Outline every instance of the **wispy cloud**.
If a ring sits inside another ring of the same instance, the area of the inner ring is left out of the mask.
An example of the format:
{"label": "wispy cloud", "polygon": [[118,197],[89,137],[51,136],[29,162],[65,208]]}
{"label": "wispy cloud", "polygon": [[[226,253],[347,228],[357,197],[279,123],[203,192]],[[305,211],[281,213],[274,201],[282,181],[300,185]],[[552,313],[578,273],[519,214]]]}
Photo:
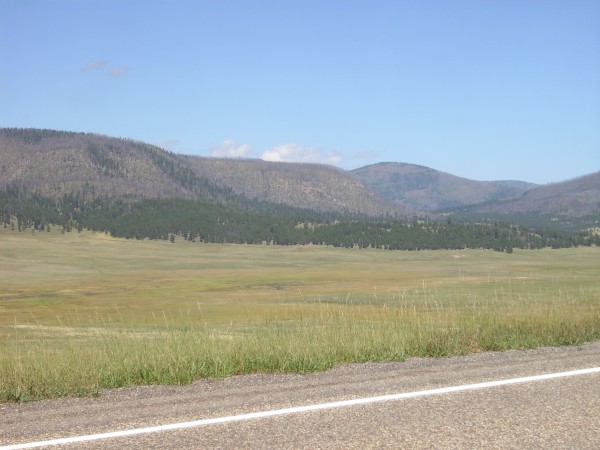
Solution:
{"label": "wispy cloud", "polygon": [[247,156],[251,150],[250,146],[246,144],[238,145],[235,141],[231,140],[226,140],[219,146],[211,149],[211,156],[215,157],[236,158],[241,158]]}
{"label": "wispy cloud", "polygon": [[289,162],[320,163],[320,164],[339,165],[342,161],[342,157],[338,154],[334,152],[323,154],[320,150],[308,147],[302,147],[294,143],[290,143],[274,147],[272,149],[265,151],[262,155],[262,159],[266,161]]}
{"label": "wispy cloud", "polygon": [[[81,69],[82,72],[88,72],[100,69],[103,69],[109,65],[108,61],[104,60],[95,60],[97,61],[92,61],[85,64]],[[126,75],[128,71],[128,68],[124,66],[114,67],[107,71],[107,75],[111,77],[120,77]]]}
{"label": "wispy cloud", "polygon": [[95,61],[89,62],[88,63],[84,65],[81,69],[81,71],[90,71],[98,69],[105,67],[108,63],[107,61],[103,60],[99,60]]}
{"label": "wispy cloud", "polygon": [[114,67],[116,68],[112,68],[108,73],[109,76],[112,77],[120,77],[125,75],[126,73],[127,75],[128,69],[125,67]]}

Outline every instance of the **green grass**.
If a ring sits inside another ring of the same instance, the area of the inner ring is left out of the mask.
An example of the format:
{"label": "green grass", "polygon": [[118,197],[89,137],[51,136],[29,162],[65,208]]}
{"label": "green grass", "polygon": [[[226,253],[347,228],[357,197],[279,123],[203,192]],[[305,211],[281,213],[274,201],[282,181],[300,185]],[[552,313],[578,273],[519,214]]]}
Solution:
{"label": "green grass", "polygon": [[251,372],[302,372],[320,370],[348,362],[402,360],[411,356],[443,356],[490,350],[576,344],[600,338],[600,248],[588,248],[515,252],[511,254],[475,250],[407,252],[337,249],[315,246],[297,247],[214,245],[121,240],[94,233],[19,233],[0,229],[0,401],[20,401],[70,395],[93,395],[106,388],[138,384],[187,383],[202,377],[218,377]]}

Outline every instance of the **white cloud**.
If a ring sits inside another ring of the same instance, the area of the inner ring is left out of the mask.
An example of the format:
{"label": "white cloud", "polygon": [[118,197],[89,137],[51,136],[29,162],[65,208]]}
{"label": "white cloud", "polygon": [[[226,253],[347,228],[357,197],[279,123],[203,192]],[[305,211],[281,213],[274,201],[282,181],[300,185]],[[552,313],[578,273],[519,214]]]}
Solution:
{"label": "white cloud", "polygon": [[251,149],[249,145],[245,144],[239,145],[233,140],[226,140],[219,146],[211,149],[211,156],[215,157],[234,158],[241,158],[247,156]]}
{"label": "white cloud", "polygon": [[264,152],[261,157],[264,161],[289,162],[316,163],[334,165],[338,165],[342,162],[342,157],[334,152],[323,155],[320,150],[307,147],[302,147],[294,143],[282,144]]}
{"label": "white cloud", "polygon": [[333,165],[337,166],[341,164],[342,160],[342,158],[339,154],[335,153],[332,153],[327,156],[325,160],[325,164]]}

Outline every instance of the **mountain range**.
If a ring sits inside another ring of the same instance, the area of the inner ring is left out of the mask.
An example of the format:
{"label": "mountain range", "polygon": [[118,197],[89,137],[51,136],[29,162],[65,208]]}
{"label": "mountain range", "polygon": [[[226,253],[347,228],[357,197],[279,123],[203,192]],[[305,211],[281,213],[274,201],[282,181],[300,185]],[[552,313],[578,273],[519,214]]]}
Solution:
{"label": "mountain range", "polygon": [[0,129],[0,189],[14,186],[54,199],[76,192],[90,200],[100,197],[121,198],[129,201],[153,198],[174,198],[197,199],[211,203],[237,204],[253,202],[265,202],[318,211],[376,216],[401,211],[396,205],[378,196],[349,174],[334,167],[310,164],[273,163],[260,160],[213,159],[175,154],[146,143],[91,134],[29,129]]}
{"label": "mountain range", "polygon": [[18,187],[19,191],[55,199],[74,194],[89,200],[104,197],[133,201],[144,199],[193,199],[233,206],[252,204],[277,205],[326,213],[372,216],[412,216],[437,212],[479,215],[508,216],[515,213],[568,218],[600,216],[600,171],[566,182],[540,186],[522,181],[474,181],[417,165],[390,162],[371,165],[350,171],[317,164],[283,163],[249,159],[221,159],[175,154],[152,145],[136,141],[91,134],[49,130],[0,128],[0,191]]}

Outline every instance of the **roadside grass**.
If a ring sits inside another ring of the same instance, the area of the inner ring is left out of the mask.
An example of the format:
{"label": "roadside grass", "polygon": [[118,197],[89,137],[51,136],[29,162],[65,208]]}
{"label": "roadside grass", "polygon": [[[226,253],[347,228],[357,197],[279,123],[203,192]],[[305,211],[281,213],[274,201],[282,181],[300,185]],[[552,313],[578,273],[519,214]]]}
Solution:
{"label": "roadside grass", "polygon": [[338,364],[369,361],[400,361],[413,356],[446,356],[491,350],[579,344],[600,338],[600,248],[516,251],[512,255],[481,251],[398,252],[375,250],[354,250],[317,247],[234,246],[121,240],[94,233],[17,233],[0,230],[0,401],[25,401],[62,396],[97,395],[102,389],[140,384],[185,384],[200,378],[257,372],[306,372],[326,369]]}

